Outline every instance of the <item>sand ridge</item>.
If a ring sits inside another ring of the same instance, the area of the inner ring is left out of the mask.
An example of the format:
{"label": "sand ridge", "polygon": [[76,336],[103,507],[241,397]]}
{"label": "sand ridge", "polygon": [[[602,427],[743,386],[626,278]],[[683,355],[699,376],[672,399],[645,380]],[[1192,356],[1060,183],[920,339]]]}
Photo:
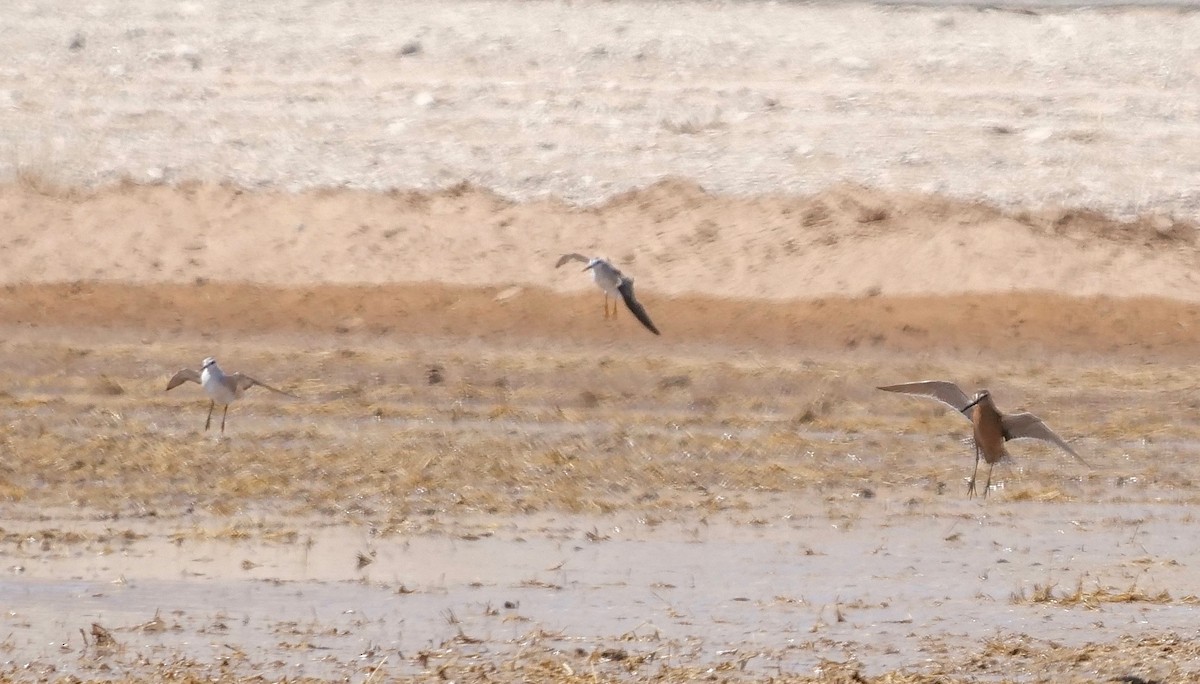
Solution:
{"label": "sand ridge", "polygon": [[0,219],[6,224],[0,247],[5,264],[3,282],[123,281],[136,283],[253,282],[276,285],[436,282],[476,287],[533,286],[571,293],[591,288],[589,281],[571,268],[554,269],[557,255],[571,250],[606,256],[637,279],[639,293],[781,300],[836,296],[963,294],[971,292],[1050,291],[1073,296],[1146,296],[1200,301],[1200,277],[1196,275],[1197,228],[1191,223],[1152,214],[1130,222],[1074,210],[1003,211],[979,203],[842,185],[811,196],[769,195],[742,197],[709,193],[695,183],[673,180],[621,194],[596,207],[581,208],[550,200],[516,204],[468,184],[436,192],[327,189],[293,193],[190,182],[175,186],[123,183],[90,191],[65,189],[35,178],[0,186]]}

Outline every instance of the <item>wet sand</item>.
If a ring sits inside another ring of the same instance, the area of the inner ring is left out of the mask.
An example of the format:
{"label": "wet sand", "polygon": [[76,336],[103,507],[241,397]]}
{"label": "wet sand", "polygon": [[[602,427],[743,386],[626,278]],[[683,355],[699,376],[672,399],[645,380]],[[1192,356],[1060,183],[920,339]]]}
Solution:
{"label": "wet sand", "polygon": [[[1116,644],[1096,636],[1109,631],[1131,641],[1190,632],[1196,598],[1167,588],[1195,585],[1194,556],[1180,532],[1191,515],[1189,508],[1168,504],[1129,504],[1114,518],[1093,504],[917,503],[881,498],[842,501],[833,515],[811,515],[795,509],[751,527],[710,521],[649,525],[633,516],[587,517],[552,515],[475,520],[470,533],[376,537],[371,525],[330,526],[322,519],[291,519],[268,540],[246,520],[247,539],[208,538],[199,519],[178,520],[180,531],[164,536],[162,526],[144,521],[74,521],[70,529],[88,541],[56,538],[39,525],[5,533],[30,537],[15,556],[21,574],[0,582],[8,603],[9,649],[60,664],[57,672],[96,676],[100,667],[137,667],[133,657],[169,660],[183,652],[201,662],[230,662],[230,671],[277,677],[340,678],[379,669],[391,677],[445,671],[453,678],[473,664],[523,663],[534,653],[563,669],[641,678],[672,667],[734,669],[736,679],[821,671],[827,660],[856,662],[866,675],[892,671],[940,676],[1001,666],[1009,677],[1156,676],[1178,673],[1171,651],[1150,655],[1132,650],[1124,658],[1090,665],[1048,662],[1034,651],[1058,651],[1086,658]],[[72,631],[93,621],[106,625],[119,645],[108,656]],[[992,663],[983,654],[1021,643],[1029,651]]]}

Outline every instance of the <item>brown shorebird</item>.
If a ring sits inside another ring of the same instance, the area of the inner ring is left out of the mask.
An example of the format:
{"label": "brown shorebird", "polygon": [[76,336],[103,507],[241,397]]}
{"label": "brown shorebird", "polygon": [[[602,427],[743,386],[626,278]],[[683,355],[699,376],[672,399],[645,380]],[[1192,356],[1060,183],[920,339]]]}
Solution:
{"label": "brown shorebird", "polygon": [[[606,320],[610,317],[608,305],[610,297],[623,299],[627,306],[637,319],[649,330],[659,336],[660,332],[653,323],[644,308],[635,298],[633,288],[633,278],[624,275],[608,261],[600,258],[591,258],[575,253],[563,254],[556,263],[556,268],[572,261],[586,263],[584,271],[591,270],[594,282],[605,292],[604,315]],[[611,317],[615,318],[617,313],[617,305],[614,301]]]}
{"label": "brown shorebird", "polygon": [[983,494],[986,498],[995,463],[1009,456],[1006,450],[1005,442],[1012,439],[1031,438],[1053,443],[1090,468],[1089,464],[1039,418],[1031,413],[1005,414],[1000,412],[995,405],[988,390],[983,388],[971,399],[954,383],[946,381],[924,381],[879,387],[883,390],[933,398],[954,408],[972,422],[976,458],[974,470],[968,485],[969,497],[976,493],[976,479],[980,454],[989,465],[987,480]]}
{"label": "brown shorebird", "polygon": [[194,382],[199,383],[210,398],[210,408],[205,425],[205,431],[209,429],[216,402],[223,404],[224,408],[221,424],[221,433],[225,432],[225,425],[229,404],[241,397],[246,389],[255,386],[260,386],[273,392],[294,398],[300,398],[293,394],[277,389],[239,372],[226,375],[218,365],[214,357],[208,357],[203,360],[201,370],[183,369],[177,372],[169,381],[166,390],[168,391],[186,382]]}

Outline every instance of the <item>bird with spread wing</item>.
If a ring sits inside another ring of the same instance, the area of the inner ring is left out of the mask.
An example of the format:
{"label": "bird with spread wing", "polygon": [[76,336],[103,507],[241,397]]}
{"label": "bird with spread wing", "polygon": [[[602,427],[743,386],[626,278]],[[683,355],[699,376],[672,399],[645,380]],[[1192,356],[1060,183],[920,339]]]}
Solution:
{"label": "bird with spread wing", "polygon": [[[633,278],[625,275],[608,261],[599,257],[591,258],[575,253],[561,255],[556,264],[556,268],[573,261],[585,263],[584,271],[591,270],[594,283],[605,293],[604,307],[604,316],[607,320],[610,316],[608,303],[610,298],[623,300],[630,311],[649,331],[656,335],[661,334],[650,318],[644,307],[637,300],[634,294]],[[611,317],[616,318],[617,306],[614,301]]]}
{"label": "bird with spread wing", "polygon": [[1037,439],[1054,444],[1075,458],[1086,466],[1091,467],[1068,443],[1046,425],[1043,420],[1030,413],[1005,414],[999,411],[992,399],[989,390],[983,388],[971,399],[954,383],[947,381],[921,381],[878,387],[882,390],[931,398],[950,406],[973,423],[973,437],[976,453],[975,469],[968,483],[968,495],[973,496],[976,491],[976,478],[980,456],[990,465],[983,493],[986,498],[994,464],[1009,456],[1005,444],[1009,440],[1025,438]]}
{"label": "bird with spread wing", "polygon": [[210,407],[205,425],[205,431],[209,429],[215,404],[222,404],[224,408],[221,424],[221,432],[224,433],[229,404],[242,396],[247,389],[256,386],[262,387],[272,392],[294,398],[300,398],[295,395],[273,387],[241,373],[224,374],[214,357],[208,357],[203,360],[200,371],[189,368],[182,369],[173,375],[166,388],[167,392],[187,382],[199,383],[210,399]]}

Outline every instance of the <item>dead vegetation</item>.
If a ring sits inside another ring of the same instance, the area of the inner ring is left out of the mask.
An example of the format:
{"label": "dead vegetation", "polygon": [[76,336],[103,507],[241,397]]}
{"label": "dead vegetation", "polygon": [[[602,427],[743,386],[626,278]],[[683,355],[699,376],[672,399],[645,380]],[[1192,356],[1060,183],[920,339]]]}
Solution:
{"label": "dead vegetation", "polygon": [[1014,604],[1048,604],[1066,607],[1080,607],[1095,609],[1104,604],[1123,604],[1136,603],[1159,604],[1194,604],[1200,602],[1196,596],[1191,595],[1175,598],[1165,589],[1155,591],[1142,588],[1135,582],[1122,589],[1096,583],[1090,586],[1085,586],[1085,582],[1081,577],[1072,589],[1060,590],[1054,582],[1034,584],[1030,591],[1021,590],[1012,594],[1010,602]]}
{"label": "dead vegetation", "polygon": [[[1038,396],[1041,415],[1099,467],[1090,472],[1030,443],[1011,443],[1015,460],[996,469],[1007,500],[1051,503],[1118,495],[1126,499],[1168,489],[1182,497],[1193,477],[1180,450],[1190,448],[1200,426],[1187,412],[1165,421],[1159,395],[1129,392],[1130,370],[1089,361],[1072,373],[1060,364],[1052,375],[1041,364],[1015,365],[1000,379],[983,373],[972,363],[830,359],[817,365],[764,356],[749,364],[733,364],[720,357],[601,358],[599,364],[566,348],[559,355],[498,351],[485,358],[440,348],[435,364],[420,350],[353,349],[353,362],[250,347],[241,356],[256,368],[270,369],[305,395],[305,401],[250,396],[232,408],[236,421],[225,439],[201,432],[204,397],[161,393],[162,377],[201,349],[150,348],[136,361],[124,348],[99,348],[86,355],[46,342],[6,346],[13,362],[1,377],[13,398],[0,406],[6,448],[21,455],[0,469],[0,491],[8,500],[45,506],[83,506],[125,515],[169,515],[187,507],[219,515],[270,505],[292,514],[349,515],[389,522],[440,511],[498,514],[555,511],[605,513],[634,507],[652,514],[705,514],[753,509],[755,496],[768,491],[821,497],[851,497],[855,492],[906,489],[958,496],[959,483],[970,474],[969,423],[939,408],[877,396],[874,385],[905,377],[960,377],[966,384],[987,382],[1018,410],[1023,398]],[[1196,380],[1180,366],[1137,366],[1138,383],[1187,386]],[[1170,448],[1171,458],[1138,457],[1136,477],[1109,476],[1135,455]],[[295,531],[232,529],[221,534],[295,535]],[[449,381],[427,384],[431,367]]]}

